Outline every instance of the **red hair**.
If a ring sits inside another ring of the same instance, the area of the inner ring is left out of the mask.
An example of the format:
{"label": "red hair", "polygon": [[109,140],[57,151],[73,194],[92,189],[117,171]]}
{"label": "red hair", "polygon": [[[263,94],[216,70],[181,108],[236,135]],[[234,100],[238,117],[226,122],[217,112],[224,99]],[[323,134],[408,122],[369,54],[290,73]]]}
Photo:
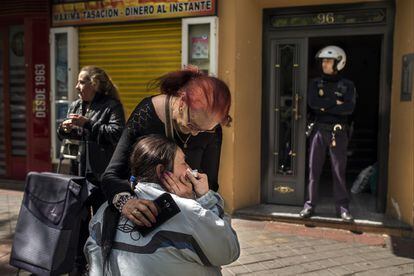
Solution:
{"label": "red hair", "polygon": [[198,68],[194,66],[188,66],[187,68],[180,70],[168,73],[155,80],[152,86],[159,87],[161,93],[173,96],[178,96],[182,93],[185,93],[183,99],[189,107],[195,110],[204,110],[214,115],[220,116],[220,120],[222,124],[227,125],[231,122],[231,116],[230,118],[229,113],[231,102],[231,96],[229,88],[225,82],[215,77],[206,74],[198,70]]}

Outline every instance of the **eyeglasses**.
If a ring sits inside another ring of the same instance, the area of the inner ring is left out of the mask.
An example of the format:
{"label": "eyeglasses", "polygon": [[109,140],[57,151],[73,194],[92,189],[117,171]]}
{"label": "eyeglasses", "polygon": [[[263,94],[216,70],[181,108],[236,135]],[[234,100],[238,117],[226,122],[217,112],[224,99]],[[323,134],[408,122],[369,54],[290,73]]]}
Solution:
{"label": "eyeglasses", "polygon": [[190,109],[191,108],[187,107],[187,114],[188,118],[187,127],[196,132],[202,132],[211,133],[215,133],[216,131],[217,125],[212,128],[213,129],[205,130],[200,128],[196,123],[192,122],[191,121]]}

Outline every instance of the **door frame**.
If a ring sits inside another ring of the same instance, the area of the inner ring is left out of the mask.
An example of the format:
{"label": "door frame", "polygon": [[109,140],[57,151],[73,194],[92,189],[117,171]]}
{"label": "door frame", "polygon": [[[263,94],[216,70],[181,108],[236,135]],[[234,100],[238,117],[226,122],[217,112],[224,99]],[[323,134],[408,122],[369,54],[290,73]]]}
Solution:
{"label": "door frame", "polygon": [[[263,59],[262,68],[263,72],[262,79],[262,140],[261,169],[261,201],[265,203],[266,199],[267,186],[269,181],[267,176],[269,163],[267,157],[269,151],[268,144],[268,128],[271,112],[269,105],[269,95],[267,92],[270,88],[268,85],[269,81],[266,77],[268,76],[270,45],[270,40],[274,39],[303,38],[308,39],[314,37],[321,37],[338,36],[338,34],[345,36],[368,35],[382,35],[379,93],[378,120],[378,139],[377,143],[378,169],[379,175],[376,202],[376,208],[377,212],[385,213],[387,197],[389,146],[390,119],[391,101],[392,67],[386,65],[392,65],[393,41],[393,37],[395,6],[394,1],[389,1],[385,2],[313,6],[276,9],[264,9],[263,14]],[[368,23],[357,25],[346,26],[342,25],[334,25],[289,27],[274,29],[270,29],[270,17],[276,15],[291,15],[306,12],[311,13],[329,10],[353,9],[357,10],[366,9],[374,9],[377,8],[382,8],[386,10],[386,23]],[[386,151],[382,150],[384,148],[388,149]]]}

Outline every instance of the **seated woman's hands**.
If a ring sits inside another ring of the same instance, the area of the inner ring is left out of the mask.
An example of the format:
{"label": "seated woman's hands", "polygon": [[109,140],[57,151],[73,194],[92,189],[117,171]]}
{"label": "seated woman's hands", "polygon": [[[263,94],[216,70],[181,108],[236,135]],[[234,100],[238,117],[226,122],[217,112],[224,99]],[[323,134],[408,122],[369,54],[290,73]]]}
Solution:
{"label": "seated woman's hands", "polygon": [[135,224],[141,226],[151,227],[151,223],[156,223],[156,217],[158,213],[157,209],[153,202],[149,200],[139,199],[134,198],[128,200],[122,208],[122,215],[127,218]]}
{"label": "seated woman's hands", "polygon": [[187,179],[186,179],[185,175],[181,176],[178,178],[175,176],[170,172],[166,171],[167,172],[164,172],[161,178],[161,181],[164,186],[167,190],[169,192],[181,197],[192,199],[194,198],[193,192],[193,188],[191,182]]}
{"label": "seated woman's hands", "polygon": [[195,191],[197,197],[200,197],[206,194],[209,190],[208,179],[207,175],[199,172],[197,178],[193,176],[193,175],[190,170],[187,170],[186,174],[186,178],[188,178],[192,184],[192,185],[194,188],[194,193]]}
{"label": "seated woman's hands", "polygon": [[168,172],[164,173],[161,179],[162,183],[167,190],[169,192],[181,197],[192,199],[194,199],[194,192],[197,197],[201,197],[209,191],[208,178],[206,174],[198,173],[198,178],[194,177],[190,170],[187,170],[185,175],[180,176],[179,178],[175,177],[172,173]]}
{"label": "seated woman's hands", "polygon": [[[191,170],[187,170],[185,175],[178,177],[174,176],[171,172],[164,172],[161,178],[161,182],[167,191],[181,197],[192,199],[194,199],[194,192],[197,197],[205,195],[209,190],[207,174],[198,173],[197,178],[192,175]],[[156,223],[157,209],[153,202],[154,201],[133,198],[128,200],[122,208],[121,214],[137,225],[151,227],[151,223]]]}

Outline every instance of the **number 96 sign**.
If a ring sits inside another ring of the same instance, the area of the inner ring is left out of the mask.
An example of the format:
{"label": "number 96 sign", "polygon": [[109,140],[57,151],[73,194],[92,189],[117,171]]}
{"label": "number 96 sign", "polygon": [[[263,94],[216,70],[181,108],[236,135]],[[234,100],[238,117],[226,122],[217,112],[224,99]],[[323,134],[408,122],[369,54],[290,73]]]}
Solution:
{"label": "number 96 sign", "polygon": [[335,20],[334,13],[319,13],[316,18],[318,24],[334,24],[335,22]]}

